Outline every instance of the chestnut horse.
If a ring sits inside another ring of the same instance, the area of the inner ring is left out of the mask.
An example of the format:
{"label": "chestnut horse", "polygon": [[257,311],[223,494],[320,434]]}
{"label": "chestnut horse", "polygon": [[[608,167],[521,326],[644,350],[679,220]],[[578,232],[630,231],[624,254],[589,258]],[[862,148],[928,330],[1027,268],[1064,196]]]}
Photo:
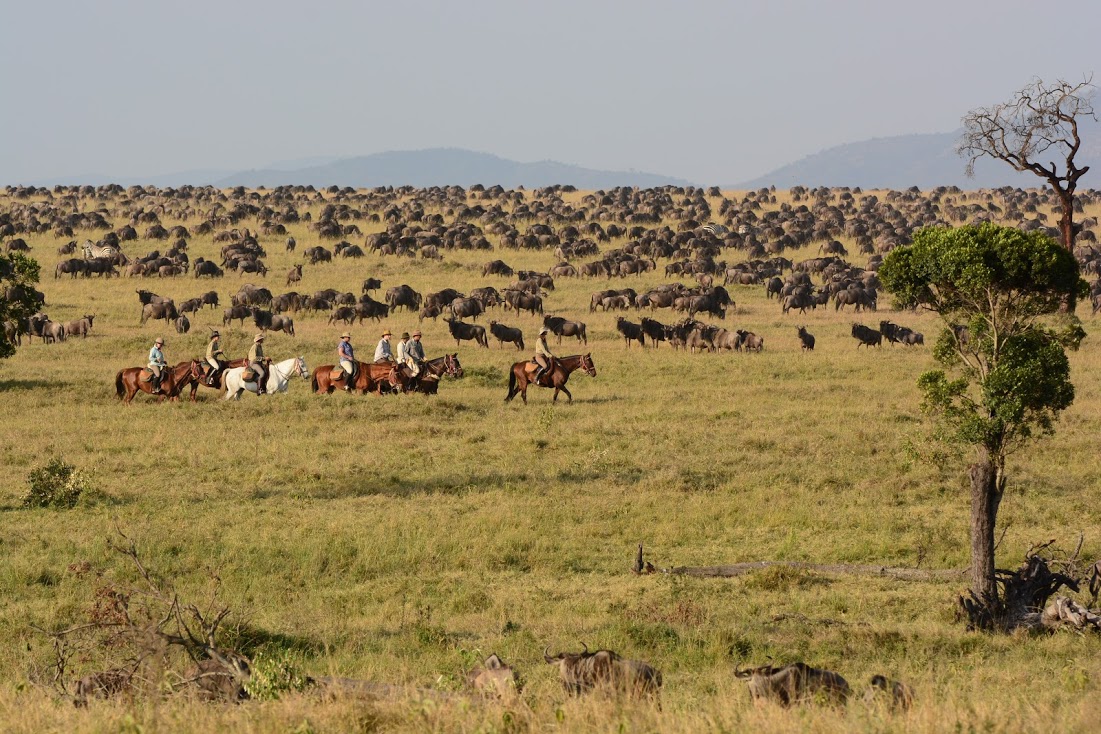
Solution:
{"label": "chestnut horse", "polygon": [[[400,392],[408,381],[400,368],[393,363],[377,364],[356,361],[357,372],[351,389],[364,393],[371,391],[381,394],[383,382],[388,384],[393,391]],[[330,394],[338,387],[344,388],[346,377],[340,369],[340,376],[335,380],[331,380],[331,373],[339,368],[333,365],[322,365],[313,370],[311,383],[314,391],[319,394]]]}
{"label": "chestnut horse", "polygon": [[[167,398],[178,400],[179,391],[191,376],[201,372],[201,366],[195,359],[188,362],[182,362],[163,371],[161,383],[161,391],[158,395],[158,402],[162,402]],[[117,398],[123,399],[125,404],[130,404],[138,391],[146,392],[152,395],[152,383],[141,379],[146,367],[134,367],[120,370],[117,374],[115,380]]]}
{"label": "chestnut horse", "polygon": [[[247,366],[248,362],[246,358],[234,359],[224,363],[225,367],[219,371],[215,384],[211,385],[207,383],[207,378],[212,367],[204,361],[200,363],[202,370],[202,374],[196,379],[192,379],[188,384],[190,384],[190,398],[191,402],[196,402],[196,394],[200,385],[220,391],[223,389],[224,377],[228,370],[239,367]],[[184,386],[182,384],[179,389],[182,390]]]}
{"label": "chestnut horse", "polygon": [[576,355],[554,359],[553,369],[544,374],[539,382],[535,383],[534,376],[538,366],[529,360],[514,363],[511,370],[508,395],[505,399],[506,402],[511,401],[518,392],[526,405],[527,401],[526,392],[529,384],[537,384],[540,387],[554,387],[553,401],[557,400],[560,391],[567,395],[568,402],[572,402],[572,395],[565,386],[570,374],[577,369],[582,369],[592,377],[596,377],[596,370],[590,354]]}
{"label": "chestnut horse", "polygon": [[[407,367],[403,366],[401,370],[407,381],[405,388],[405,392],[420,392],[428,394],[436,394],[438,387],[438,379],[444,375],[457,379],[463,377],[464,372],[456,353],[450,353],[424,362],[420,373],[415,380],[409,373]],[[425,381],[425,389],[421,389],[422,380],[428,377],[433,378]]]}

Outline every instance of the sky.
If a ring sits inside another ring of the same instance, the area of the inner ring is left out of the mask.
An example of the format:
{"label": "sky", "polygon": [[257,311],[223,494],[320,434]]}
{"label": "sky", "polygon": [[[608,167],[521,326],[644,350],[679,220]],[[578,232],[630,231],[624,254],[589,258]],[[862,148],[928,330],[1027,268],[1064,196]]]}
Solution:
{"label": "sky", "polygon": [[1101,23],[1101,3],[1091,0],[970,2],[966,0],[751,2],[558,0],[298,2],[237,0],[0,2],[0,185],[93,173],[126,178],[200,169],[243,170],[288,160],[439,147],[466,148],[524,162],[550,160],[597,169],[647,171],[712,185],[745,180],[834,145],[891,135],[953,131],[967,110],[1005,100],[1033,77],[1074,79],[1099,70],[1096,35]]}

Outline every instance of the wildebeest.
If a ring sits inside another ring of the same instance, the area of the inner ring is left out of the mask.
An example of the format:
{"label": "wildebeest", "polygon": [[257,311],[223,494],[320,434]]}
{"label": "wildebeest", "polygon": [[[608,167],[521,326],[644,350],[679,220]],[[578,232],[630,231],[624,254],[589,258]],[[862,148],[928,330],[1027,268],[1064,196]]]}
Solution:
{"label": "wildebeest", "polygon": [[270,328],[271,326],[273,315],[270,311],[265,310],[252,306],[251,311],[255,326],[262,331]]}
{"label": "wildebeest", "polygon": [[217,277],[219,278],[224,276],[224,271],[215,262],[204,260],[200,258],[193,265],[193,274],[196,279],[204,276],[213,278]]}
{"label": "wildebeest", "polygon": [[489,695],[504,699],[510,698],[521,692],[522,686],[518,675],[494,653],[487,657],[480,668],[476,668],[469,673],[467,677],[468,684],[475,690],[484,695]]}
{"label": "wildebeest", "polygon": [[752,332],[741,330],[736,331],[739,338],[740,344],[744,351],[749,351],[762,352],[764,339]]}
{"label": "wildebeest", "polygon": [[77,275],[86,273],[87,265],[85,260],[78,258],[71,258],[58,263],[55,269],[55,279],[59,278],[62,274],[69,274],[71,278],[75,278]]}
{"label": "wildebeest", "polygon": [[223,315],[223,325],[227,325],[233,320],[239,320],[242,326],[245,319],[251,317],[251,309],[243,305],[237,305],[224,310]]}
{"label": "wildebeest", "polygon": [[392,311],[396,311],[400,306],[410,311],[416,310],[420,308],[423,300],[421,295],[407,285],[402,285],[389,288],[385,295],[385,301],[389,306]]}
{"label": "wildebeest", "polygon": [[902,343],[912,346],[918,344],[924,344],[924,335],[907,327],[897,325],[889,321],[884,320],[880,322],[880,332],[887,341],[893,345],[895,343]]}
{"label": "wildebeest", "polygon": [[815,339],[813,335],[806,331],[805,326],[800,326],[797,330],[797,334],[800,341],[802,350],[806,351],[810,351],[814,349]]}
{"label": "wildebeest", "polygon": [[483,277],[490,275],[490,274],[499,275],[510,277],[514,275],[514,270],[501,260],[494,260],[485,264],[483,268]]}
{"label": "wildebeest", "polygon": [[216,291],[210,291],[205,293],[201,297],[201,301],[203,305],[209,305],[212,309],[216,308],[220,305],[219,301],[219,297]]}
{"label": "wildebeest", "polygon": [[656,348],[659,346],[659,342],[665,341],[666,326],[657,321],[644,316],[640,321],[640,326],[643,332],[650,340],[652,345]]}
{"label": "wildebeest", "polygon": [[368,296],[363,295],[354,307],[359,324],[365,319],[374,319],[381,323],[381,320],[389,315],[389,307],[387,304],[375,301]]}
{"label": "wildebeest", "polygon": [[143,326],[148,319],[164,319],[166,324],[171,322],[178,318],[179,314],[174,303],[170,299],[165,303],[150,303],[143,305],[140,323]]}
{"label": "wildebeest", "polygon": [[587,343],[587,328],[585,322],[574,321],[570,321],[562,317],[548,315],[544,317],[543,324],[545,326],[558,337],[557,343],[561,345],[563,336],[573,336],[577,338],[579,342]]}
{"label": "wildebeest", "polygon": [[463,340],[473,340],[479,345],[488,348],[488,343],[485,328],[479,325],[473,324],[468,324],[457,320],[444,318],[448,324],[448,328],[452,337],[456,339],[457,346]]}
{"label": "wildebeest", "polygon": [[850,289],[840,290],[835,294],[835,310],[841,310],[846,305],[854,305],[857,312],[863,308],[876,311],[876,301],[872,294],[862,288],[848,288]]}
{"label": "wildebeest", "polygon": [[293,337],[295,334],[293,319],[289,316],[277,315],[272,315],[269,330],[274,331],[280,331]]}
{"label": "wildebeest", "polygon": [[798,703],[821,700],[828,703],[844,704],[850,694],[850,687],[842,676],[834,672],[810,667],[801,662],[778,667],[768,666],[735,671],[735,677],[747,679],[750,696],[755,703],[774,701],[786,706]]}
{"label": "wildebeest", "polygon": [[302,277],[302,264],[297,264],[289,270],[286,277],[286,285],[290,285],[292,283],[297,283],[301,281]]}
{"label": "wildebeest", "polygon": [[286,241],[285,248],[285,252],[294,252],[297,244],[295,237],[288,237]]}
{"label": "wildebeest", "polygon": [[519,351],[525,348],[522,330],[518,328],[509,327],[494,320],[490,322],[490,332],[499,342],[499,346],[503,349],[503,342],[509,342],[514,343]]}
{"label": "wildebeest", "polygon": [[183,301],[178,307],[179,314],[192,313],[198,313],[201,309],[203,304],[201,298],[194,298]]}
{"label": "wildebeest", "polygon": [[307,249],[304,254],[309,260],[310,264],[314,265],[320,262],[332,262],[332,252],[319,245]]}
{"label": "wildebeest", "polygon": [[363,281],[362,288],[362,293],[366,294],[377,289],[381,288],[382,282],[380,279],[374,278],[368,278]]}
{"label": "wildebeest", "polygon": [[881,346],[882,335],[880,332],[861,324],[853,323],[851,333],[854,338],[858,340],[858,346]]}
{"label": "wildebeest", "polygon": [[532,316],[543,313],[543,302],[542,297],[515,290],[510,290],[505,292],[504,297],[506,304],[516,310],[518,313],[523,310],[529,311]]}
{"label": "wildebeest", "polygon": [[418,316],[418,320],[423,321],[426,317],[435,320],[441,315],[442,311],[441,306],[433,304],[424,306]]}
{"label": "wildebeest", "polygon": [[177,334],[187,334],[190,330],[190,322],[186,315],[180,315],[174,323]]}
{"label": "wildebeest", "polygon": [[65,331],[68,336],[80,335],[85,339],[92,328],[95,314],[85,315],[80,319],[69,322],[65,326]]}
{"label": "wildebeest", "polygon": [[907,712],[911,707],[913,702],[913,691],[907,684],[892,680],[882,675],[878,674],[872,677],[864,696],[865,702],[873,702],[884,697],[888,697],[888,704],[891,709],[899,709]]}
{"label": "wildebeest", "polygon": [[625,345],[629,348],[632,340],[638,341],[640,345],[645,346],[645,335],[640,325],[626,320],[622,317],[617,317],[616,322],[616,328],[623,336],[625,340]]}
{"label": "wildebeest", "polygon": [[328,321],[329,324],[333,324],[338,320],[350,325],[357,317],[356,308],[348,306],[342,306],[334,309],[330,315]]}
{"label": "wildebeest", "polygon": [[581,653],[560,653],[553,657],[546,648],[544,652],[544,661],[558,666],[560,679],[565,690],[572,695],[577,695],[598,689],[641,697],[645,696],[656,697],[662,685],[662,673],[645,662],[625,659],[609,649],[589,652],[586,645]]}
{"label": "wildebeest", "polygon": [[484,308],[479,300],[471,298],[456,298],[450,304],[450,309],[455,319],[472,318],[475,322],[478,315],[484,313]]}
{"label": "wildebeest", "polygon": [[64,325],[58,322],[48,321],[42,327],[42,336],[45,343],[64,342],[66,335],[66,330]]}

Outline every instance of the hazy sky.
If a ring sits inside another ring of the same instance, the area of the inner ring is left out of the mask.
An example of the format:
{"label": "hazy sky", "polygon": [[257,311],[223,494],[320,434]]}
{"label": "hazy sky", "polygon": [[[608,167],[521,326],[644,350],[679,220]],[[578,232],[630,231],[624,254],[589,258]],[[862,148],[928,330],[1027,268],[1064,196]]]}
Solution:
{"label": "hazy sky", "polygon": [[0,1],[0,185],[89,172],[124,177],[188,170],[254,168],[279,160],[444,146],[467,148],[521,161],[552,160],[595,168],[650,171],[710,184],[741,181],[832,145],[895,134],[952,131],[967,109],[1003,100],[1033,76],[1073,78],[1097,70],[1101,1],[1062,0],[1057,3],[964,0],[753,2],[628,1],[382,2],[162,2]]}

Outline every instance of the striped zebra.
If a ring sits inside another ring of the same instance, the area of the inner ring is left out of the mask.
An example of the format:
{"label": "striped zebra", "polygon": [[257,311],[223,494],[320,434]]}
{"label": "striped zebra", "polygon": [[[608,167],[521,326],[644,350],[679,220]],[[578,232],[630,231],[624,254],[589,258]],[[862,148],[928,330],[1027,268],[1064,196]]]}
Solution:
{"label": "striped zebra", "polygon": [[704,231],[716,238],[721,239],[726,236],[730,232],[729,228],[723,225],[714,223],[710,223],[700,228]]}
{"label": "striped zebra", "polygon": [[113,258],[117,256],[119,252],[116,247],[109,245],[103,245],[87,240],[83,245],[82,249],[86,259],[105,258]]}

